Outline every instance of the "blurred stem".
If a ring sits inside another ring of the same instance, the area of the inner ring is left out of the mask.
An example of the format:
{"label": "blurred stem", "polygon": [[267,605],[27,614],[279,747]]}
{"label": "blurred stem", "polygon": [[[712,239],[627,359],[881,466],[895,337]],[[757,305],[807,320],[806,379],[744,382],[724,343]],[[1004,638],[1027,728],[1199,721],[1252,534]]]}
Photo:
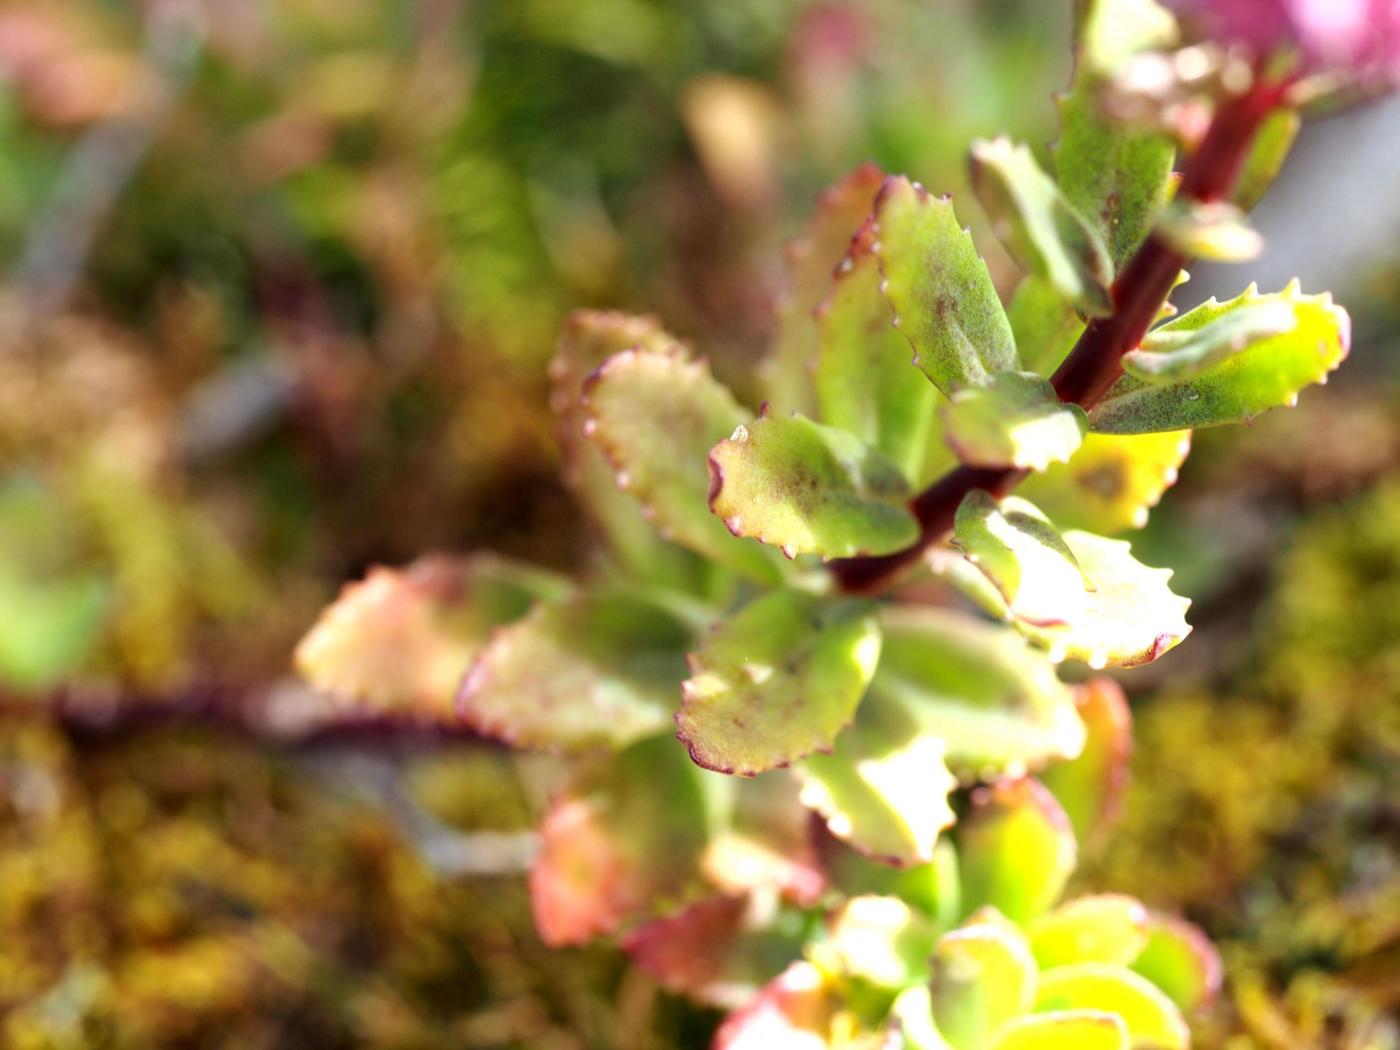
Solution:
{"label": "blurred stem", "polygon": [[[1121,356],[1137,346],[1162,308],[1188,258],[1152,234],[1134,254],[1113,285],[1114,314],[1091,321],[1050,381],[1061,401],[1088,409],[1099,401],[1122,373]],[[960,465],[915,497],[910,506],[921,528],[918,540],[906,549],[888,555],[835,560],[829,566],[840,588],[850,593],[871,594],[886,590],[906,569],[921,560],[926,550],[950,536],[958,506],[970,491],[984,490],[999,498],[1008,493],[1028,475],[1025,470],[977,468]],[[1190,159],[1177,192],[1177,198],[1207,203],[1225,199],[1231,194],[1260,125],[1280,105],[1286,85],[1261,78],[1249,92],[1221,104],[1196,152]]]}

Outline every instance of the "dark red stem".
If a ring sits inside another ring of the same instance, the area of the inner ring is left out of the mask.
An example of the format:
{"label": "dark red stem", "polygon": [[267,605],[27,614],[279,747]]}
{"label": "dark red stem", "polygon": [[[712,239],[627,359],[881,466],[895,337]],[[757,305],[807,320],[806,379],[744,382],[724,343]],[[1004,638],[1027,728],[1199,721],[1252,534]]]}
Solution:
{"label": "dark red stem", "polygon": [[[1122,373],[1121,356],[1138,345],[1162,308],[1187,257],[1153,234],[1144,242],[1119,275],[1112,288],[1114,314],[1090,322],[1073,349],[1050,380],[1059,400],[1089,408],[1099,401]],[[829,566],[840,588],[849,593],[870,594],[883,590],[931,547],[944,541],[952,531],[956,510],[968,493],[979,488],[999,497],[1009,493],[1027,475],[1024,470],[960,467],[951,471],[913,499],[910,506],[920,526],[920,538],[911,546],[894,554],[836,560]],[[1246,94],[1221,105],[1198,149],[1191,158],[1176,194],[1179,199],[1208,202],[1225,199],[1233,189],[1259,126],[1279,103],[1283,87],[1265,81]]]}

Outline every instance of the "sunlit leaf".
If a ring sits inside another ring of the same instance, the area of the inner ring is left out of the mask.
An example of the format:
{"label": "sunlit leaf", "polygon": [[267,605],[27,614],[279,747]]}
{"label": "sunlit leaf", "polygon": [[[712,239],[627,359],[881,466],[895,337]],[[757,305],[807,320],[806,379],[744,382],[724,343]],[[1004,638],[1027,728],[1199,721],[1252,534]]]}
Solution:
{"label": "sunlit leaf", "polygon": [[1294,312],[1295,324],[1285,333],[1254,342],[1228,358],[1183,382],[1149,383],[1124,375],[1089,413],[1093,430],[1122,434],[1147,433],[1246,422],[1273,407],[1293,404],[1302,388],[1321,381],[1346,358],[1350,345],[1350,316],[1327,295],[1307,296],[1294,281],[1283,292],[1261,296],[1252,286],[1238,298],[1222,303],[1211,300],[1160,327],[1154,334],[1199,331],[1240,310],[1269,302],[1284,304]]}
{"label": "sunlit leaf", "polygon": [[814,312],[832,291],[832,273],[845,257],[853,235],[871,214],[876,195],[885,177],[875,165],[865,164],[850,172],[820,196],[815,214],[806,231],[787,245],[786,256],[788,271],[787,290],[777,306],[777,335],[766,386],[767,398],[778,413],[802,412],[811,416],[818,405],[812,386],[811,366],[817,353],[819,334]]}
{"label": "sunlit leaf", "polygon": [[918,984],[907,988],[897,996],[890,1010],[889,1028],[896,1050],[951,1050],[950,1045],[937,1029],[932,1016],[932,998],[930,988],[925,984]]}
{"label": "sunlit leaf", "polygon": [[1117,816],[1129,778],[1133,742],[1131,712],[1121,687],[1111,679],[1099,677],[1075,687],[1076,708],[1088,732],[1084,746],[1078,757],[1051,765],[1039,776],[1060,802],[1071,820],[1077,839],[1087,846],[1102,837]]}
{"label": "sunlit leaf", "polygon": [[1149,981],[1128,969],[1097,963],[1080,963],[1042,971],[1035,1007],[1038,1012],[1083,1009],[1103,1010],[1117,1015],[1123,1022],[1134,1046],[1146,1045],[1171,1050],[1185,1050],[1189,1045],[1189,1031],[1177,1007]]}
{"label": "sunlit leaf", "polygon": [[1006,1023],[1030,1010],[1035,1000],[1037,972],[1034,959],[1022,934],[1009,923],[989,921],[972,923],[941,936],[933,951],[930,988],[934,1022],[939,1032],[955,1050],[986,1050],[994,1044],[996,1032]]}
{"label": "sunlit leaf", "polygon": [[957,837],[965,911],[989,905],[1022,925],[1049,909],[1058,899],[1076,862],[1076,843],[1066,815],[1049,791],[1031,778],[997,782],[974,792],[968,815],[959,824]]}
{"label": "sunlit leaf", "polygon": [[1122,359],[1124,371],[1130,376],[1149,383],[1174,382],[1192,378],[1259,342],[1291,331],[1297,322],[1290,304],[1273,299],[1263,298],[1258,303],[1225,314],[1200,328],[1177,328],[1169,324],[1149,334],[1138,348],[1125,354]]}
{"label": "sunlit leaf", "polygon": [[991,219],[993,228],[1013,257],[1028,272],[1049,281],[1061,297],[1091,315],[1102,316],[1112,313],[1113,305],[1109,289],[1114,277],[1112,260],[1100,235],[1066,200],[1053,179],[1042,170],[1027,146],[1013,144],[1008,138],[973,142],[970,155],[972,186]]}
{"label": "sunlit leaf", "polygon": [[810,832],[810,814],[800,800],[797,784],[786,777],[760,777],[730,782],[733,798],[729,821],[713,834],[700,864],[706,879],[720,890],[736,896],[754,892],[775,892],[804,907],[816,902],[828,885],[817,856]]}
{"label": "sunlit leaf", "polygon": [[778,418],[765,414],[715,446],[709,456],[711,508],[735,537],[749,537],[781,548],[786,555],[815,554],[830,558],[889,553],[912,543],[918,536],[918,523],[905,505],[909,494],[908,482],[897,466],[850,433],[813,422],[801,416]]}
{"label": "sunlit leaf", "polygon": [[1030,475],[1018,488],[1017,493],[1033,503],[1062,528],[1081,529],[1108,535],[1147,524],[1149,510],[1157,505],[1166,489],[1176,482],[1180,467],[1190,450],[1190,431],[1169,431],[1164,433],[1131,435],[1089,433],[1067,463],[1050,465],[1043,473]]}
{"label": "sunlit leaf", "polygon": [[1065,463],[1077,449],[1087,429],[1087,418],[1079,406],[1061,403],[1046,379],[1029,372],[1000,372],[985,385],[956,391],[941,410],[946,440],[964,464],[981,467],[1013,467],[1041,471],[1053,463]]}
{"label": "sunlit leaf", "polygon": [[802,786],[801,801],[822,815],[832,833],[874,859],[901,865],[931,863],[940,831],[951,825],[955,817],[946,799],[957,783],[944,763],[945,741],[927,731],[921,712],[900,699],[875,692],[865,699],[853,726],[841,734],[831,755],[811,755],[794,767]]}
{"label": "sunlit leaf", "polygon": [[1130,1050],[1131,1045],[1126,1026],[1117,1015],[1099,1010],[1067,1010],[1033,1015],[1013,1020],[999,1032],[992,1050]]}
{"label": "sunlit leaf", "polygon": [[1109,664],[1133,666],[1154,660],[1180,642],[1191,630],[1184,617],[1190,601],[1173,594],[1168,585],[1172,571],[1144,566],[1132,556],[1128,543],[1075,530],[1060,535],[1034,505],[1012,496],[999,503],[983,492],[973,492],[965,499],[956,516],[955,543],[995,587],[1004,604],[1004,612],[1020,631],[1050,650],[1051,659],[1077,658],[1097,668]]}
{"label": "sunlit leaf", "polygon": [[1264,248],[1263,238],[1248,223],[1242,210],[1231,203],[1220,201],[1206,203],[1181,199],[1170,203],[1159,216],[1156,229],[1157,235],[1169,246],[1187,256],[1221,262],[1243,262],[1257,257]]}
{"label": "sunlit leaf", "polygon": [[715,627],[691,659],[691,677],[684,683],[682,707],[676,718],[679,734],[697,764],[720,772],[753,775],[831,747],[839,731],[850,722],[879,661],[880,633],[872,604],[859,601],[828,602],[802,591],[781,589],[763,595]]}
{"label": "sunlit leaf", "polygon": [[1219,992],[1222,978],[1222,966],[1219,954],[1202,931],[1192,924],[1174,916],[1154,914],[1150,917],[1147,943],[1130,967],[1157,986],[1184,1012],[1191,1012],[1211,1003]]}
{"label": "sunlit leaf", "polygon": [[912,364],[909,343],[893,325],[893,310],[880,289],[882,278],[874,248],[873,218],[859,229],[835,276],[830,295],[817,311],[819,346],[814,379],[822,422],[851,432],[895,462],[912,483],[921,482],[935,421],[934,412],[941,395]]}
{"label": "sunlit leaf", "polygon": [[748,416],[724,387],[714,380],[703,362],[689,360],[678,348],[662,351],[623,351],[604,362],[585,383],[583,404],[587,420],[585,432],[603,448],[616,472],[617,485],[638,498],[663,535],[745,575],[764,582],[774,582],[782,575],[774,553],[731,535],[720,520],[709,512],[707,458],[711,448],[732,433]]}
{"label": "sunlit leaf", "polygon": [[690,763],[668,734],[648,739],[623,751],[552,803],[540,827],[540,850],[528,876],[536,927],[544,943],[555,946],[583,943],[595,936],[612,934],[640,920],[673,908],[697,894],[696,865],[706,839],[711,816],[701,779],[705,774]]}
{"label": "sunlit leaf", "polygon": [[959,223],[948,198],[936,198],[903,177],[891,177],[882,185],[875,209],[877,254],[885,281],[884,291],[895,312],[898,327],[913,347],[916,364],[945,395],[963,386],[984,383],[990,374],[1015,368],[1016,354],[1011,329],[984,261],[979,256],[969,234]]}
{"label": "sunlit leaf", "polygon": [[845,901],[829,920],[826,939],[813,946],[809,956],[814,964],[832,977],[844,980],[856,979],[889,989],[897,989],[928,977],[930,950],[936,937],[932,922],[898,898],[891,896],[862,896]]}
{"label": "sunlit leaf", "polygon": [[1116,71],[1125,59],[1143,51],[1169,47],[1178,41],[1177,23],[1168,8],[1154,0],[1084,0],[1076,8],[1076,72],[1083,76],[1107,75]]}
{"label": "sunlit leaf", "polygon": [[471,666],[458,699],[458,717],[478,732],[520,747],[569,748],[623,745],[666,727],[676,706],[685,672],[684,654],[694,639],[694,625],[667,607],[632,591],[598,590],[539,604],[529,615],[496,632]]}
{"label": "sunlit leaf", "polygon": [[818,834],[819,854],[833,890],[847,897],[864,895],[897,896],[934,920],[939,929],[951,929],[963,917],[956,852],[948,835],[940,837],[934,847],[932,862],[905,867],[896,867],[874,860],[830,836]]}
{"label": "sunlit leaf", "polygon": [[885,640],[876,686],[889,706],[898,700],[923,733],[942,741],[949,765],[959,774],[975,776],[1018,771],[1079,753],[1085,730],[1074,708],[1073,697],[1043,654],[1026,646],[1016,632],[955,612],[920,606],[890,606],[882,611]]}
{"label": "sunlit leaf", "polygon": [[555,575],[484,554],[462,558],[427,556],[402,569],[374,567],[363,580],[347,585],[298,645],[295,655],[296,670],[313,686],[343,699],[353,711],[393,713],[439,721],[451,720],[454,696],[473,658],[492,629],[521,618],[538,597],[557,598],[566,592],[567,584]]}
{"label": "sunlit leaf", "polygon": [[550,403],[555,417],[565,481],[607,539],[611,553],[623,568],[640,579],[694,589],[712,569],[693,553],[663,540],[644,516],[642,507],[634,497],[618,489],[614,470],[597,444],[584,438],[585,417],[582,404],[584,379],[613,354],[631,348],[657,352],[680,352],[678,342],[662,330],[657,319],[603,311],[576,311],[568,317],[550,367],[551,390]]}
{"label": "sunlit leaf", "polygon": [[837,1000],[824,975],[809,962],[795,962],[762,989],[752,1002],[726,1019],[714,1036],[713,1050],[830,1050],[829,1035],[833,1016],[837,1013]]}
{"label": "sunlit leaf", "polygon": [[1097,962],[1128,966],[1138,955],[1148,942],[1148,912],[1138,900],[1119,894],[1102,894],[1074,899],[1033,920],[1028,929],[1031,946],[1039,966],[1044,969],[1080,962]]}

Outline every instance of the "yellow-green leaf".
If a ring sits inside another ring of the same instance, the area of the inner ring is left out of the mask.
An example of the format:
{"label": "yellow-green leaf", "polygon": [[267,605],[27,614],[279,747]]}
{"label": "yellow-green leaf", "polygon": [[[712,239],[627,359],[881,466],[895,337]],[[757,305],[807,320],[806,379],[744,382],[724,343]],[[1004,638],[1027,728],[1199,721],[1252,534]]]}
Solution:
{"label": "yellow-green leaf", "polygon": [[1029,1016],[1012,1021],[999,1032],[993,1050],[1130,1050],[1131,1045],[1126,1027],[1117,1015],[1099,1010],[1068,1010]]}
{"label": "yellow-green leaf", "polygon": [[1095,962],[1123,965],[1131,964],[1147,944],[1149,920],[1147,910],[1139,901],[1121,894],[1100,894],[1074,899],[1033,920],[1028,929],[1032,949],[1040,968],[1045,969],[1080,962]]}
{"label": "yellow-green leaf", "polygon": [[778,418],[765,414],[717,444],[709,454],[710,507],[735,537],[746,537],[779,547],[789,558],[802,553],[830,558],[889,553],[911,544],[918,536],[918,523],[906,506],[910,486],[900,469],[854,435],[798,416]]}
{"label": "yellow-green leaf", "polygon": [[682,708],[676,717],[679,735],[696,763],[711,770],[751,776],[790,763],[814,751],[830,749],[839,731],[851,721],[879,660],[881,637],[872,604],[860,601],[826,601],[803,591],[779,589],[758,598],[714,628],[691,659],[691,677],[684,683]]}
{"label": "yellow-green leaf", "polygon": [[1003,372],[992,376],[986,385],[956,390],[941,410],[946,440],[963,463],[983,468],[1011,467],[1042,471],[1052,464],[1066,462],[1076,450],[1088,428],[1085,412],[1076,405],[1060,403],[1048,380],[1027,372]]}
{"label": "yellow-green leaf", "polygon": [[1047,970],[1041,973],[1035,1008],[1037,1012],[1092,1009],[1114,1013],[1122,1020],[1134,1046],[1148,1046],[1169,1050],[1186,1050],[1189,1046],[1189,1031],[1177,1007],[1153,984],[1136,973],[1120,967],[1097,963],[1080,963]]}
{"label": "yellow-green leaf", "polygon": [[1076,863],[1076,843],[1066,815],[1049,791],[1032,778],[1000,781],[973,792],[969,813],[958,825],[957,839],[964,909],[971,911],[990,905],[1014,921],[1023,925],[1049,909],[1058,899]]}
{"label": "yellow-green leaf", "polygon": [[1166,490],[1177,481],[1179,469],[1190,450],[1191,431],[1171,431],[1154,434],[1126,435],[1089,433],[1067,463],[1050,465],[1043,473],[1030,475],[1018,488],[1018,493],[1042,509],[1047,516],[1063,528],[1081,529],[1107,535],[1146,525],[1150,508],[1155,507]]}
{"label": "yellow-green leaf", "polygon": [[1097,677],[1075,687],[1076,708],[1087,734],[1084,746],[1079,755],[1069,760],[1054,763],[1041,773],[1041,779],[1061,803],[1072,823],[1078,841],[1088,847],[1103,836],[1118,814],[1129,779],[1133,741],[1131,712],[1122,689],[1113,679]]}
{"label": "yellow-green leaf", "polygon": [[1166,994],[1182,1011],[1190,1012],[1209,1004],[1217,995],[1222,981],[1222,963],[1218,952],[1200,928],[1175,916],[1154,914],[1150,917],[1147,943],[1132,964],[1132,969],[1149,980]]}
{"label": "yellow-green leaf", "polygon": [[998,921],[974,922],[946,934],[934,945],[930,990],[934,1024],[954,1050],[991,1050],[998,1032],[1006,1023],[1030,1010],[1035,1000],[1037,974],[1034,959],[1022,934],[1011,924]]}

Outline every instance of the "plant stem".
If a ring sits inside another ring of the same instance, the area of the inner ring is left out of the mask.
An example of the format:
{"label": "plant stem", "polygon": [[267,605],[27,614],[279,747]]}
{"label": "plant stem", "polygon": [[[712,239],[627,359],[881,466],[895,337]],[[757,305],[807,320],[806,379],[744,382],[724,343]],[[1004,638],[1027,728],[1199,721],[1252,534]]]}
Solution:
{"label": "plant stem", "polygon": [[[1059,399],[1088,409],[1099,401],[1122,373],[1121,357],[1139,344],[1166,301],[1187,258],[1154,234],[1147,238],[1112,285],[1113,315],[1091,321],[1050,381]],[[849,593],[872,594],[886,589],[907,568],[918,562],[929,548],[944,541],[951,533],[957,508],[970,491],[982,489],[999,498],[1012,490],[1028,473],[1023,470],[957,467],[912,499],[910,508],[921,528],[917,542],[893,554],[835,560],[829,566],[839,587]],[[1177,198],[1205,203],[1226,199],[1233,189],[1259,126],[1279,104],[1284,86],[1261,80],[1249,92],[1220,105],[1202,142],[1190,160],[1177,192]]]}

